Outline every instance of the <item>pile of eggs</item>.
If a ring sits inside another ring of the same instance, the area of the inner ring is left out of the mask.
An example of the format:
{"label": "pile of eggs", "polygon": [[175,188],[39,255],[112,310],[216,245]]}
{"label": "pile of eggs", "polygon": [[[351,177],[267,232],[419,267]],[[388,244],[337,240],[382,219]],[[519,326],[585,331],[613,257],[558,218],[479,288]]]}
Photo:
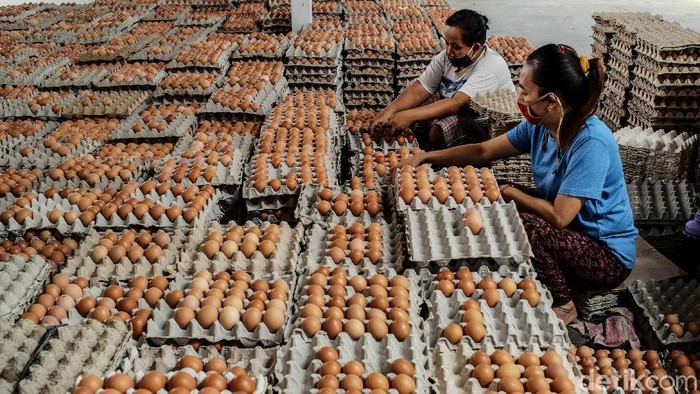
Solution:
{"label": "pile of eggs", "polygon": [[49,230],[34,231],[36,230],[27,230],[22,238],[10,235],[5,239],[0,242],[0,262],[4,262],[9,261],[10,257],[14,255],[19,256],[26,260],[35,255],[41,256],[50,262],[53,268],[66,261],[66,257],[71,256],[78,247],[78,243],[75,238],[65,237],[57,232],[52,232]]}
{"label": "pile of eggs", "polygon": [[225,390],[235,393],[242,393],[251,394],[255,392],[256,386],[255,382],[241,366],[234,366],[229,368],[225,359],[221,357],[212,357],[205,362],[197,355],[185,355],[178,360],[176,369],[167,373],[167,374],[157,370],[145,371],[137,381],[132,377],[136,374],[116,373],[103,379],[96,375],[90,374],[83,377],[76,388],[72,390],[71,394],[90,394],[104,389],[104,392],[116,392],[125,393],[136,389],[135,393],[146,392],[154,393],[166,390],[170,393],[189,393],[196,389],[202,394],[218,393]]}
{"label": "pile of eggs", "polygon": [[228,82],[229,86],[242,86],[249,85],[254,86],[259,91],[263,90],[268,83],[276,84],[282,77],[284,73],[284,64],[280,61],[244,61],[234,61],[227,72]]}
{"label": "pile of eggs", "polygon": [[10,193],[15,196],[19,196],[24,193],[35,183],[43,176],[43,172],[38,169],[32,170],[8,168],[4,171],[0,170],[0,197],[4,197]]}
{"label": "pile of eggs", "polygon": [[[700,353],[689,353],[687,354],[679,350],[673,350],[669,352],[667,359],[676,375],[677,376],[688,378],[689,390],[700,390],[697,380],[697,376],[700,375]],[[660,369],[656,375],[661,376],[663,373]],[[691,391],[692,394],[696,394],[696,391]]]}
{"label": "pile of eggs", "polygon": [[118,71],[116,71],[110,75],[109,80],[118,84],[127,84],[132,83],[136,80],[140,80],[153,81],[159,73],[163,71],[165,67],[165,63],[135,62],[137,63],[128,63]]}
{"label": "pile of eggs", "polygon": [[212,97],[212,101],[215,103],[228,108],[232,111],[238,109],[245,111],[249,109],[253,111],[260,111],[261,107],[260,103],[254,101],[259,95],[261,89],[258,89],[259,86],[247,85],[239,87],[223,88],[217,91]]}
{"label": "pile of eggs", "polygon": [[517,284],[512,278],[503,278],[498,283],[491,278],[487,277],[480,280],[478,284],[474,284],[472,273],[466,268],[460,268],[456,274],[447,269],[439,272],[436,278],[438,282],[436,288],[443,293],[444,296],[449,298],[458,288],[466,297],[470,297],[475,293],[477,289],[482,290],[481,299],[485,300],[489,307],[493,307],[501,300],[499,290],[503,291],[507,298],[513,297],[518,290],[521,290],[520,299],[527,301],[530,306],[534,308],[540,303],[541,296],[537,288],[536,282],[529,278],[523,278]]}
{"label": "pile of eggs", "polygon": [[132,264],[136,264],[143,256],[151,264],[155,264],[164,255],[164,251],[171,242],[171,238],[169,234],[162,230],[158,230],[154,235],[150,230],[142,230],[139,232],[133,229],[129,229],[119,234],[115,233],[110,230],[103,234],[101,238],[91,252],[90,257],[95,264],[100,264],[107,258],[114,263],[119,263],[125,256]]}
{"label": "pile of eggs", "polygon": [[456,203],[461,204],[468,196],[475,205],[485,197],[493,204],[500,196],[500,191],[492,172],[487,168],[482,168],[477,171],[473,166],[467,166],[462,170],[456,167],[449,167],[446,173],[448,180],[439,175],[430,182],[429,167],[421,166],[416,168],[409,166],[405,166],[400,170],[399,183],[399,195],[406,204],[410,204],[416,196],[425,205],[433,195],[440,204],[444,204],[450,196]]}
{"label": "pile of eggs", "polygon": [[412,132],[408,130],[405,131],[393,132],[387,129],[372,131],[369,128],[369,124],[376,116],[376,112],[368,108],[352,109],[347,115],[345,126],[348,131],[352,134],[362,134],[362,141],[365,146],[371,146],[372,141],[378,142],[385,141],[388,143],[395,142],[402,147],[406,142],[411,143],[415,140]]}
{"label": "pile of eggs", "polygon": [[70,180],[76,178],[87,183],[91,187],[95,187],[105,176],[110,182],[119,179],[122,181],[132,181],[139,168],[125,159],[119,160],[113,158],[99,159],[90,154],[78,158],[72,157],[49,171],[49,178],[54,181],[58,181],[64,179]]}
{"label": "pile of eggs", "polygon": [[[232,12],[222,27],[225,30],[231,31],[244,30],[253,30],[257,28],[257,23],[259,18],[258,14],[248,13]],[[248,52],[244,52],[249,56],[252,56],[252,54]],[[240,47],[236,50],[239,51]]]}
{"label": "pile of eggs", "polygon": [[356,341],[367,332],[375,339],[380,341],[390,333],[398,340],[403,341],[411,334],[412,328],[409,322],[409,295],[410,281],[402,275],[395,275],[389,279],[381,274],[375,274],[367,280],[364,276],[358,275],[349,277],[345,269],[337,268],[332,271],[325,267],[321,267],[310,277],[302,293],[306,297],[301,313],[302,321],[301,328],[308,338],[323,330],[330,339],[334,339],[343,331]]}
{"label": "pile of eggs", "polygon": [[227,135],[231,136],[235,134],[243,135],[246,134],[258,135],[262,125],[260,122],[248,121],[237,121],[233,122],[229,121],[211,120],[201,120],[195,136],[195,140],[199,140],[203,142],[198,135],[203,134],[214,136],[218,136],[222,137]]}
{"label": "pile of eggs", "polygon": [[289,283],[282,279],[277,279],[270,283],[262,279],[253,280],[251,276],[244,271],[237,270],[231,274],[222,271],[213,277],[208,271],[199,271],[189,283],[185,292],[178,290],[173,290],[166,294],[165,300],[170,307],[175,308],[172,318],[180,328],[186,329],[194,319],[204,329],[209,329],[217,320],[224,329],[232,330],[240,321],[249,332],[254,332],[262,320],[270,332],[276,332],[282,328],[286,320],[287,303],[290,289]]}
{"label": "pile of eggs", "polygon": [[210,134],[203,132],[196,133],[192,142],[188,148],[181,153],[180,157],[187,159],[205,159],[208,165],[220,164],[227,167],[231,163],[234,150],[233,143],[233,138],[232,134],[220,133],[222,134]]}
{"label": "pile of eggs", "polygon": [[161,82],[160,87],[165,90],[176,89],[201,89],[206,90],[216,83],[217,75],[212,73],[190,72],[184,72],[182,73],[175,73],[171,74]]}
{"label": "pile of eggs", "polygon": [[390,373],[386,375],[379,372],[368,372],[362,362],[357,360],[349,360],[341,366],[337,350],[327,346],[320,349],[316,354],[316,359],[320,360],[322,364],[318,372],[321,377],[316,384],[316,388],[319,394],[327,394],[336,393],[340,388],[346,392],[361,392],[366,389],[374,391],[387,392],[392,388],[400,394],[410,394],[416,390],[416,384],[414,380],[415,366],[407,359],[395,359],[389,364]]}
{"label": "pile of eggs", "polygon": [[[87,226],[92,223],[100,212],[104,213],[105,209],[109,210],[110,204],[113,200],[116,193],[113,189],[105,189],[107,190],[95,189],[87,190],[80,188],[74,190],[66,188],[59,190],[52,187],[45,191],[44,195],[48,200],[57,195],[78,210],[72,209],[65,211],[61,208],[55,208],[50,210],[47,214],[47,219],[53,224],[58,225],[61,218],[69,226],[77,221],[81,222],[83,226]],[[123,189],[130,190],[136,186],[125,185]]]}
{"label": "pile of eggs", "polygon": [[243,56],[252,56],[257,54],[270,53],[277,53],[280,49],[280,42],[284,39],[284,35],[272,35],[260,32],[249,33],[246,41],[237,48],[237,53]]}
{"label": "pile of eggs", "polygon": [[173,143],[133,143],[135,142],[125,143],[119,142],[115,144],[105,144],[99,151],[95,153],[95,156],[103,160],[110,158],[117,160],[130,160],[137,159],[143,162],[150,160],[152,166],[158,161],[162,159],[171,153],[174,147]]}
{"label": "pile of eggs", "polygon": [[281,234],[281,230],[279,226],[275,224],[269,224],[263,229],[255,225],[252,225],[246,228],[236,225],[230,228],[225,234],[221,234],[218,230],[211,230],[204,241],[199,250],[209,259],[214,259],[218,253],[222,253],[226,259],[231,259],[239,251],[247,258],[253,258],[258,250],[264,259],[269,259],[277,250],[277,246],[280,240]]}
{"label": "pile of eggs", "polygon": [[146,128],[151,131],[162,132],[166,130],[169,124],[182,116],[190,116],[196,113],[198,109],[198,105],[194,104],[190,105],[178,104],[164,104],[156,105],[152,104],[141,112],[139,116],[142,123],[135,123],[132,127],[132,132],[137,133],[142,131]]}
{"label": "pile of eggs", "polygon": [[43,129],[45,122],[37,119],[2,119],[0,122],[0,143],[9,139],[23,137],[28,138],[33,136]]}
{"label": "pile of eggs", "polygon": [[[175,59],[176,62],[187,65],[195,65],[212,66],[216,65],[222,54],[230,48],[232,44],[230,41],[224,40],[213,40],[201,41],[194,41],[189,44],[189,46],[181,50],[178,54]],[[194,17],[194,13],[190,13],[187,17]]]}
{"label": "pile of eggs", "polygon": [[470,379],[475,379],[481,387],[486,388],[497,386],[497,390],[507,394],[531,392],[529,393],[552,392],[561,393],[576,392],[575,386],[569,377],[569,372],[563,365],[563,357],[551,349],[539,357],[534,352],[525,352],[521,354],[516,362],[512,354],[504,350],[496,350],[490,355],[482,351],[475,351],[468,360],[471,367]]}
{"label": "pile of eggs", "polygon": [[683,337],[685,333],[689,333],[693,337],[697,337],[700,333],[700,323],[695,321],[687,322],[681,322],[678,314],[668,314],[663,316],[663,321],[662,319],[664,325],[668,324],[667,331],[667,335],[675,334],[678,338]]}
{"label": "pile of eggs", "polygon": [[[216,162],[209,164],[215,158],[219,158],[216,156],[211,157],[207,161],[203,158],[195,158],[191,160],[183,158],[179,159],[170,158],[164,161],[162,166],[156,176],[156,180],[160,182],[167,182],[170,180],[180,183],[186,178],[192,183],[197,183],[198,179],[202,178],[209,184],[217,174],[217,169]],[[230,164],[230,160],[226,160],[224,165]]]}
{"label": "pile of eggs", "polygon": [[327,235],[330,245],[326,253],[336,265],[340,263],[347,257],[354,264],[360,264],[365,257],[373,264],[378,264],[383,259],[383,243],[384,245],[383,235],[384,229],[380,223],[372,223],[366,226],[360,223],[354,223],[347,227],[336,224]]}
{"label": "pile of eggs", "polygon": [[82,118],[75,120],[70,120],[62,122],[59,127],[43,140],[43,146],[48,149],[62,156],[66,156],[80,145],[85,140],[90,140],[104,142],[106,139],[119,124],[118,119],[94,118]]}
{"label": "pile of eggs", "polygon": [[[586,346],[581,346],[576,351],[577,361],[583,375],[589,377],[588,381],[598,386],[604,384],[610,385],[604,388],[598,387],[588,387],[589,391],[596,392],[613,391],[618,385],[625,391],[636,389],[637,382],[650,391],[659,385],[659,379],[668,375],[667,371],[663,368],[658,353],[652,349],[642,353],[639,349],[632,349],[627,352],[618,348],[611,351],[604,349],[593,350]],[[682,368],[685,364],[680,359],[677,365]]]}
{"label": "pile of eggs", "polygon": [[325,216],[332,210],[338,216],[342,216],[349,210],[353,216],[358,217],[365,211],[373,218],[377,216],[381,211],[381,202],[378,194],[375,190],[370,190],[364,193],[358,189],[352,190],[349,196],[343,193],[335,194],[331,189],[326,188],[319,190],[319,196],[321,200],[316,204],[315,208],[321,215]]}
{"label": "pile of eggs", "polygon": [[528,40],[522,36],[490,36],[486,42],[489,47],[502,54],[509,64],[517,63],[515,64],[523,63],[527,57],[534,49]]}

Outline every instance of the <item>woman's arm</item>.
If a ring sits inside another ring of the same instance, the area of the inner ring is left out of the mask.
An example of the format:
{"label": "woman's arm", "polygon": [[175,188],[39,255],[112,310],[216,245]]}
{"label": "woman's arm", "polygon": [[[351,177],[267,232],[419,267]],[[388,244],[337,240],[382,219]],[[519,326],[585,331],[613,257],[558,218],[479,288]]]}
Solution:
{"label": "woman's arm", "polygon": [[391,117],[397,113],[417,107],[427,100],[431,95],[418,80],[416,80],[409,84],[406,89],[373,119],[370,125],[370,129],[373,130],[379,127],[384,127]]}
{"label": "woman's arm", "polygon": [[567,227],[573,220],[582,208],[586,198],[558,194],[553,203],[547,200],[529,195],[517,189],[511,185],[501,185],[501,193],[505,201],[514,201],[519,211],[534,213],[541,217],[556,228],[561,229]]}
{"label": "woman's arm", "polygon": [[418,122],[436,119],[457,114],[461,111],[465,110],[469,107],[470,97],[459,91],[453,98],[445,98],[425,106],[421,106],[395,113],[388,121],[393,130],[405,130],[413,124]]}
{"label": "woman's arm", "polygon": [[517,150],[510,142],[505,134],[481,143],[464,145],[454,147],[442,150],[421,153],[398,163],[397,166],[399,169],[405,165],[410,165],[416,167],[427,163],[447,166],[464,166],[468,165],[483,166],[495,160],[519,155],[523,153]]}

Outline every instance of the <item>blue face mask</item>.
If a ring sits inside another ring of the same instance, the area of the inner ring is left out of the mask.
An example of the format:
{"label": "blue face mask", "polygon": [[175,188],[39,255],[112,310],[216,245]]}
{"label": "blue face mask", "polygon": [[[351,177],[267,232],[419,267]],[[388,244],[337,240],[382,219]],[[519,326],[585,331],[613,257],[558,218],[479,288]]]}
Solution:
{"label": "blue face mask", "polygon": [[473,59],[469,56],[471,55],[468,54],[472,52],[473,46],[466,55],[462,57],[458,58],[452,58],[448,57],[449,60],[452,65],[457,68],[465,68],[473,64]]}

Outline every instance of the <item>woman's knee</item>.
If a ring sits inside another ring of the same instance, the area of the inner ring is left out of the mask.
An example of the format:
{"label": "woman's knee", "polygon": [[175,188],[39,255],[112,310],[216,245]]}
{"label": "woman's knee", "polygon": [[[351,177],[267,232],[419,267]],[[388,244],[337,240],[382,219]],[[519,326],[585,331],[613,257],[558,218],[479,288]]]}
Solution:
{"label": "woman's knee", "polygon": [[430,144],[433,149],[444,149],[446,146],[444,135],[443,131],[441,126],[437,124],[433,124],[429,132],[429,140]]}

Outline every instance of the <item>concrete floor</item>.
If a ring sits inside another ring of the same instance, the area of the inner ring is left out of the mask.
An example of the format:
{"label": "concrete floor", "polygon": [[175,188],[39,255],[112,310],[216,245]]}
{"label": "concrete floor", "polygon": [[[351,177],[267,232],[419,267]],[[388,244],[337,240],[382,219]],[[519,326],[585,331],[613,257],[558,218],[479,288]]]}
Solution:
{"label": "concrete floor", "polygon": [[593,12],[609,11],[648,12],[662,15],[665,20],[679,22],[682,26],[700,31],[700,0],[617,0],[613,1],[599,0],[581,1],[560,0],[446,0],[455,9],[469,8],[486,15],[490,20],[490,29],[488,34],[511,35],[525,35],[536,48],[548,43],[563,43],[573,46],[579,53],[590,54],[592,16]]}

